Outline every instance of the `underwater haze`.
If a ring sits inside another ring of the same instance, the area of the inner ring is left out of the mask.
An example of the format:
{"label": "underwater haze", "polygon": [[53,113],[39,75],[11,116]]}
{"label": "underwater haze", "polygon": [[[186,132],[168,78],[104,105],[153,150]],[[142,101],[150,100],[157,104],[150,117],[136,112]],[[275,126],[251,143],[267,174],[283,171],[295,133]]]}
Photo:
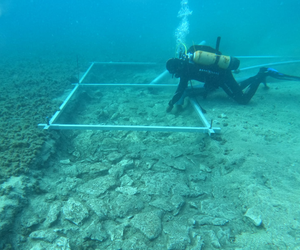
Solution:
{"label": "underwater haze", "polygon": [[[180,1],[168,0],[112,0],[108,1],[100,0],[74,1],[0,0],[0,45],[1,53],[12,53],[25,54],[36,53],[40,56],[55,56],[60,53],[92,55],[98,59],[116,60],[161,61],[175,54],[175,31],[180,21],[177,15],[180,8]],[[188,46],[205,40],[208,45],[215,46],[216,36],[222,36],[221,50],[232,55],[300,55],[300,50],[298,45],[300,24],[299,16],[300,2],[291,0],[283,1],[277,0],[261,1],[257,0],[249,1],[223,1],[219,0],[209,1],[190,0],[189,4],[192,14],[189,18],[190,29],[186,41]]]}

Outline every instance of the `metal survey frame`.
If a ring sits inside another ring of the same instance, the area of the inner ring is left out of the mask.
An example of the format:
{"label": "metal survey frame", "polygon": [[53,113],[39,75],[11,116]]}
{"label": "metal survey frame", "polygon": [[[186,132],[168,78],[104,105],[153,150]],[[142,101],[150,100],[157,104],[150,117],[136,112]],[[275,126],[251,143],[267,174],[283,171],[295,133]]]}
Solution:
{"label": "metal survey frame", "polygon": [[166,71],[165,71],[157,77],[149,84],[124,84],[120,83],[116,84],[96,83],[82,83],[85,78],[95,64],[116,65],[154,65],[157,63],[143,62],[92,62],[91,64],[74,88],[59,108],[59,110],[55,113],[51,119],[47,120],[47,124],[38,124],[38,127],[45,129],[56,129],[60,130],[64,129],[89,130],[108,130],[131,131],[145,131],[168,132],[188,132],[207,133],[210,135],[221,131],[219,127],[212,127],[212,123],[209,124],[197,102],[196,102],[194,98],[190,98],[190,102],[197,113],[204,127],[188,127],[166,126],[148,126],[126,125],[103,125],[63,124],[55,124],[56,121],[60,116],[66,105],[79,88],[81,86],[94,86],[98,85],[105,86],[137,86],[142,87],[142,86],[161,87],[171,87],[178,86],[175,84],[157,84],[157,81],[164,77],[166,75]]}

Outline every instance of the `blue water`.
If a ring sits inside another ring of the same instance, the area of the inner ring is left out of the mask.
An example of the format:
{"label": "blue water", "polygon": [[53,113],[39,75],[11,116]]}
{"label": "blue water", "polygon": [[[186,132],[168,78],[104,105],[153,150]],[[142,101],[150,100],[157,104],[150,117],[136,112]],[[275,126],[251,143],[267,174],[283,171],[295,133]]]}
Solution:
{"label": "blue water", "polygon": [[[0,49],[2,56],[6,53],[29,54],[34,53],[43,56],[53,56],[65,54],[83,54],[93,59],[155,61],[163,61],[174,54],[175,48],[175,31],[181,21],[177,16],[180,6],[180,0],[116,0],[104,1],[88,0],[84,1],[74,0],[70,1],[14,0],[0,0]],[[206,40],[208,44],[214,46],[217,35],[222,37],[221,51],[233,55],[300,55],[300,50],[298,45],[300,25],[299,15],[300,2],[295,0],[268,0],[264,1],[256,0],[251,1],[239,0],[226,1],[218,0],[211,1],[189,0],[189,6],[193,13],[189,18],[190,31],[186,39],[188,45]]]}

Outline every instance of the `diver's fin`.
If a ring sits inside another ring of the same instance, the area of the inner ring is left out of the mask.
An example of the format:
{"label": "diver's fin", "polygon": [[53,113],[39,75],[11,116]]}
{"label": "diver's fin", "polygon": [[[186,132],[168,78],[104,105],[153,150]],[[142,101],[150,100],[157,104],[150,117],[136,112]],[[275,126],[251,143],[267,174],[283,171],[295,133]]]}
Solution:
{"label": "diver's fin", "polygon": [[300,77],[296,76],[287,75],[279,72],[276,70],[272,68],[267,68],[266,72],[264,73],[268,74],[266,75],[280,80],[295,81],[300,81]]}

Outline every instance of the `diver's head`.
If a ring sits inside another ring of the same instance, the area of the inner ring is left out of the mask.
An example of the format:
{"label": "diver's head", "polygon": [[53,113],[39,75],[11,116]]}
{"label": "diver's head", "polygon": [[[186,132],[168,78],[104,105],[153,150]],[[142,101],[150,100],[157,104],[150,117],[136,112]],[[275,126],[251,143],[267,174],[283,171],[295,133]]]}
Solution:
{"label": "diver's head", "polygon": [[184,61],[177,58],[171,58],[173,59],[169,59],[166,64],[166,67],[170,74],[174,75],[175,73],[175,77],[179,77],[179,75],[182,71],[184,67]]}

